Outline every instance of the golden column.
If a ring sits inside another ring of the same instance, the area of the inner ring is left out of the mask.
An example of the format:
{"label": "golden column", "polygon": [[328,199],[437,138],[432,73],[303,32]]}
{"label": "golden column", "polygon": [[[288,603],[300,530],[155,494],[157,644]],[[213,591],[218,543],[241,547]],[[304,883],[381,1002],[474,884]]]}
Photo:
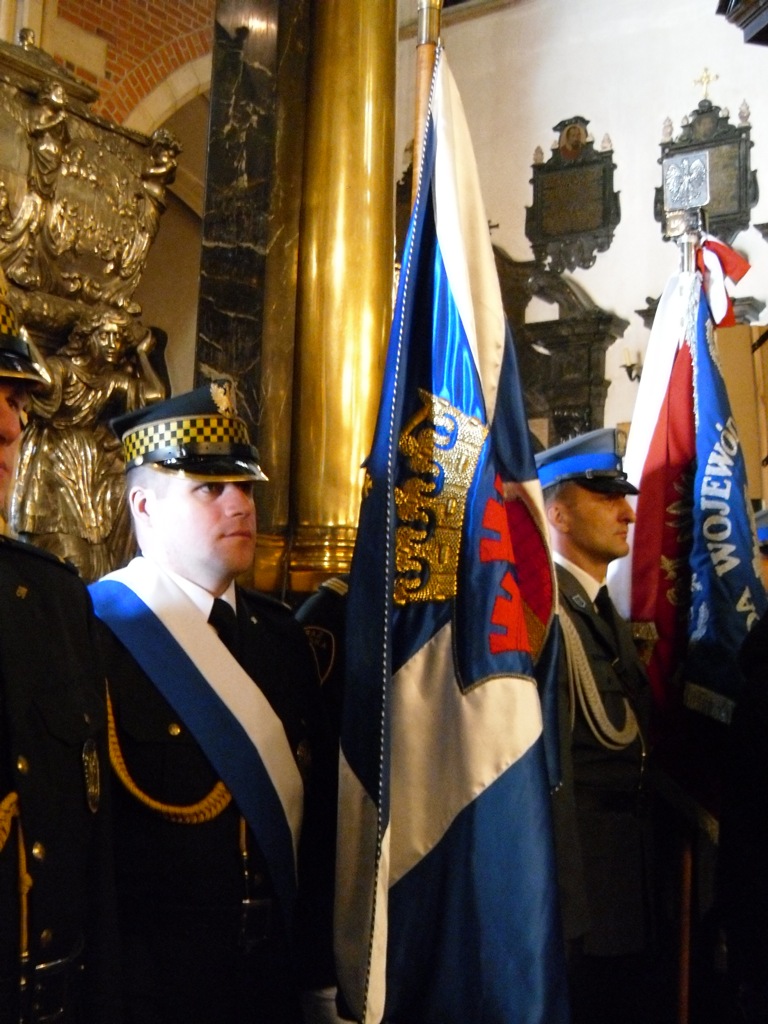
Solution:
{"label": "golden column", "polygon": [[314,6],[302,217],[299,250],[291,489],[293,541],[289,556],[289,590],[309,592],[324,578],[348,568],[356,533],[362,478],[361,464],[372,440],[392,310],[394,246],[394,130],[397,0],[323,0]]}

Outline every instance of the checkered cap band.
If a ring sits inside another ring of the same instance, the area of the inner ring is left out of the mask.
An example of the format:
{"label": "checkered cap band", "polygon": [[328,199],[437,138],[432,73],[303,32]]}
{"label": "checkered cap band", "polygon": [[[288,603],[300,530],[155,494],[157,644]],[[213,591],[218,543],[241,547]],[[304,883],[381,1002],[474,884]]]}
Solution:
{"label": "checkered cap band", "polygon": [[232,446],[250,446],[247,427],[243,420],[217,415],[204,415],[161,421],[142,425],[123,436],[123,446],[126,463],[129,467],[158,451],[168,452],[169,459],[175,450],[178,454],[187,454],[204,446],[210,451],[210,446],[216,446],[219,452]]}
{"label": "checkered cap band", "polygon": [[16,337],[19,333],[15,315],[10,305],[0,297],[0,336],[9,336]]}

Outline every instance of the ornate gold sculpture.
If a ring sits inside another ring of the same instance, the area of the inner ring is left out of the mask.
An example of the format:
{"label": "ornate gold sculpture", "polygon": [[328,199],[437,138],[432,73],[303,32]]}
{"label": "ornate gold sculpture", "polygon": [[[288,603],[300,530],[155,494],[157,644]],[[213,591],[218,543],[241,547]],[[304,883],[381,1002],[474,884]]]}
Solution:
{"label": "ornate gold sculpture", "polygon": [[73,562],[89,581],[128,561],[133,551],[132,531],[123,500],[124,463],[120,441],[111,431],[106,419],[164,397],[164,388],[148,358],[155,341],[150,331],[138,336],[133,318],[123,310],[87,314],[75,327],[65,347],[43,360],[53,383],[47,391],[32,397],[29,423],[22,440],[16,484],[11,499],[10,522],[16,533]]}
{"label": "ornate gold sculpture", "polygon": [[157,130],[151,140],[107,126],[69,96],[63,83],[47,79],[32,98],[0,82],[0,135],[24,136],[28,164],[23,182],[16,168],[0,168],[0,261],[10,281],[24,290],[41,290],[58,297],[93,304],[101,302],[139,312],[132,296],[138,284],[165,205],[165,189],[174,179],[180,144],[164,129]]}
{"label": "ornate gold sculpture", "polygon": [[74,562],[88,581],[122,564],[131,555],[132,541],[123,505],[123,464],[121,450],[107,423],[112,416],[165,396],[159,368],[150,361],[155,336],[137,320],[141,310],[133,298],[166,205],[166,188],[174,179],[180,144],[162,128],[149,138],[121,127],[95,114],[89,106],[98,95],[35,47],[32,33],[23,29],[21,47],[0,43],[0,264],[10,284],[10,300],[36,344],[53,382],[47,392],[34,396],[29,425],[22,442],[17,480],[11,499],[9,522],[13,531]]}

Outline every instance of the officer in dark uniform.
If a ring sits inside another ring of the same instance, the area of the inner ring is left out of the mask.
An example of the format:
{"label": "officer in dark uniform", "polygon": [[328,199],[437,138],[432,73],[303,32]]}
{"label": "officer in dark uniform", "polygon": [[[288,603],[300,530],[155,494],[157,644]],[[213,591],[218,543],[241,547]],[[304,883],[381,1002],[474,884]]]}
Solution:
{"label": "officer in dark uniform", "polygon": [[[42,551],[4,536],[0,537],[0,1023],[55,1021],[61,1024],[112,1024],[120,1019],[116,999],[117,948],[105,784],[108,769],[102,673],[94,657],[96,625],[86,589],[72,569]],[[46,381],[25,338],[19,335],[13,313],[2,293],[0,300],[0,498],[4,504],[9,490],[28,390]]]}
{"label": "officer in dark uniform", "polygon": [[301,628],[285,605],[237,586],[234,579],[252,568],[256,538],[253,483],[265,479],[227,383],[215,383],[120,418],[113,425],[123,440],[127,468],[127,495],[141,556],[91,587],[97,613],[111,628],[104,641],[109,680],[110,754],[116,780],[114,787],[117,880],[128,1019],[135,1024],[287,1024],[300,1020],[300,992],[332,983],[331,938],[335,753],[322,717],[315,664]]}
{"label": "officer in dark uniform", "polygon": [[349,588],[348,575],[331,577],[320,584],[316,591],[299,606],[295,615],[303,627],[315,658],[322,689],[323,700],[330,724],[337,739],[341,734],[345,672],[345,638],[347,597]]}
{"label": "officer in dark uniform", "polygon": [[[742,644],[738,661],[745,679],[731,719],[724,761],[717,870],[717,903],[726,935],[731,1014],[727,1021],[742,1024],[766,1024],[768,1020],[768,744],[768,616],[764,615],[751,630]],[[768,510],[761,510],[754,516],[764,581],[768,581]]]}
{"label": "officer in dark uniform", "polygon": [[604,585],[608,563],[628,554],[627,533],[635,515],[625,496],[638,493],[624,475],[616,430],[606,428],[578,437],[536,455],[556,567],[562,640],[559,671],[561,756],[563,784],[553,796],[558,867],[565,936],[568,943],[574,1024],[625,1024],[652,1019],[643,1007],[650,981],[650,834],[643,796],[648,748],[647,727],[650,705],[648,682],[628,627],[615,610]]}

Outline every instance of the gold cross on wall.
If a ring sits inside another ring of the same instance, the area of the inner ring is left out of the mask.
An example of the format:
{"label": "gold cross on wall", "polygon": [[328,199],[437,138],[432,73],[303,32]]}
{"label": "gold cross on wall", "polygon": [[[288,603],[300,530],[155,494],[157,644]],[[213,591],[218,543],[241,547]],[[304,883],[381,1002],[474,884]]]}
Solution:
{"label": "gold cross on wall", "polygon": [[710,84],[719,79],[719,75],[715,74],[710,74],[709,69],[705,67],[701,77],[694,80],[694,85],[702,85],[704,90],[703,97],[705,100],[709,98],[708,92]]}

